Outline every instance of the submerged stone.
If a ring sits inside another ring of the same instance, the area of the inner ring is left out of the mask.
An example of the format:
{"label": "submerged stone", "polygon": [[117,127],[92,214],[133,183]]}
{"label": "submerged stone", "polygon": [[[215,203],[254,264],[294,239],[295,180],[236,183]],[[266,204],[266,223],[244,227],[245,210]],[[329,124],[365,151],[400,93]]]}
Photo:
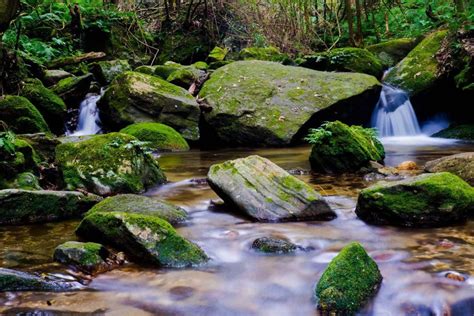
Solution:
{"label": "submerged stone", "polygon": [[0,117],[3,122],[7,124],[8,128],[15,133],[26,133],[49,132],[49,128],[44,118],[35,106],[26,98],[19,96],[8,96],[0,97]]}
{"label": "submerged stone", "polygon": [[110,268],[108,263],[106,261],[110,254],[106,248],[100,244],[89,242],[85,243],[73,241],[69,241],[60,245],[55,249],[53,257],[55,261],[65,265],[73,266],[75,268],[85,273],[94,274],[106,271]]}
{"label": "submerged stone", "polygon": [[84,239],[109,245],[115,248],[123,251],[138,263],[145,263],[168,267],[186,267],[198,265],[210,260],[201,248],[179,235],[169,223],[158,217],[145,215],[134,213],[112,212],[93,212],[85,217],[75,232]]}
{"label": "submerged stone", "polygon": [[385,156],[384,147],[376,137],[373,130],[364,128],[359,126],[349,126],[339,121],[324,123],[320,128],[311,131],[307,139],[313,146],[309,159],[313,170],[321,172],[354,172],[359,170],[364,167],[369,167],[371,161],[382,162]]}
{"label": "submerged stone", "polygon": [[5,190],[0,190],[0,225],[11,225],[35,223],[41,223],[79,217],[83,214],[95,204],[102,199],[94,195],[85,195],[79,192],[61,191],[48,191],[38,190],[34,191],[17,189],[9,189]]}
{"label": "submerged stone", "polygon": [[320,72],[300,67],[283,66],[277,63],[261,61],[241,61],[232,63],[216,70],[202,88],[199,97],[203,99],[209,109],[203,113],[201,132],[206,143],[215,143],[236,146],[282,146],[299,141],[306,133],[308,129],[334,117],[362,123],[368,121],[379,94],[380,85],[376,78],[364,74]]}
{"label": "submerged stone", "polygon": [[474,188],[457,176],[447,172],[425,174],[399,181],[389,182],[382,182],[361,191],[359,195],[356,210],[357,216],[368,223],[378,225],[388,225],[408,227],[438,227],[463,222],[469,217],[473,216],[474,206]]}
{"label": "submerged stone", "polygon": [[15,270],[0,268],[0,292],[34,291],[49,292],[57,292],[77,290],[81,288],[81,285],[75,282],[70,282],[51,280],[32,274]]}
{"label": "submerged stone", "polygon": [[252,248],[260,252],[267,253],[273,253],[277,254],[290,253],[296,251],[298,247],[287,239],[274,237],[263,237],[255,239],[252,244]]}
{"label": "submerged stone", "polygon": [[188,144],[184,138],[173,128],[163,124],[148,122],[138,123],[130,125],[119,132],[131,135],[142,141],[148,142],[150,149],[157,151],[186,151],[190,149]]}
{"label": "submerged stone", "polygon": [[321,195],[308,185],[290,174],[269,160],[258,156],[250,156],[211,166],[208,175],[208,182],[212,189],[227,203],[236,207],[244,213],[259,221],[291,221],[314,220],[331,220],[337,216],[330,208]]}
{"label": "submerged stone", "polygon": [[158,217],[163,219],[172,224],[176,224],[184,221],[187,217],[187,212],[183,209],[168,202],[139,195],[128,194],[124,194],[107,198],[92,207],[87,214],[87,215],[98,212],[114,212],[133,213]]}
{"label": "submerged stone", "polygon": [[358,243],[354,242],[344,247],[336,257],[331,261],[322,275],[316,287],[316,295],[318,299],[318,308],[328,313],[334,313],[342,315],[354,315],[366,304],[368,300],[376,294],[382,280],[382,276],[375,261],[368,255],[363,247]]}
{"label": "submerged stone", "polygon": [[165,124],[170,126],[177,130],[185,139],[196,141],[199,139],[199,127],[200,110],[196,101],[190,93],[184,89],[159,78],[141,73],[133,72],[126,72],[117,77],[108,88],[99,102],[99,106],[102,122],[111,128],[122,128],[133,123],[150,122],[156,122]]}
{"label": "submerged stone", "polygon": [[442,172],[449,172],[458,176],[467,182],[472,186],[474,186],[474,152],[465,152],[467,153],[462,153],[444,157],[434,160],[427,162],[425,166],[425,171],[433,173]]}
{"label": "submerged stone", "polygon": [[63,175],[63,179],[69,190],[82,189],[101,195],[108,195],[120,193],[139,193],[151,186],[163,183],[166,179],[156,160],[140,145],[134,136],[118,133],[107,134],[95,136],[87,140],[76,142],[64,143],[56,147],[56,160]]}

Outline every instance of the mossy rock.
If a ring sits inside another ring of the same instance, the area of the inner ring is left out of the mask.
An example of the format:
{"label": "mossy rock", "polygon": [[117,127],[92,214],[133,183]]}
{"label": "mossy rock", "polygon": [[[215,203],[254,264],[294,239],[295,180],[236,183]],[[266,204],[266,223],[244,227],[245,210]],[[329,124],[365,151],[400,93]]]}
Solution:
{"label": "mossy rock", "polygon": [[474,124],[462,124],[460,125],[455,125],[451,126],[432,135],[432,137],[436,137],[453,139],[457,139],[469,141],[474,141]]}
{"label": "mossy rock", "polygon": [[21,95],[28,99],[39,111],[53,132],[57,134],[62,134],[64,131],[65,124],[64,124],[67,112],[66,105],[62,99],[52,91],[44,86],[40,80],[36,79],[26,79],[21,90]]}
{"label": "mossy rock", "polygon": [[225,60],[228,50],[227,48],[223,48],[216,46],[209,54],[207,58],[207,61],[210,62],[219,62]]}
{"label": "mossy rock", "polygon": [[376,56],[366,49],[347,47],[349,48],[339,48],[323,53],[319,53],[309,56],[305,56],[303,60],[300,64],[300,66],[316,70],[328,71],[352,72],[369,74],[378,78],[382,77],[384,68],[382,61]]}
{"label": "mossy rock", "polygon": [[77,229],[76,232],[80,237],[91,241],[98,242],[112,246],[117,249],[123,251],[138,263],[142,263],[153,264],[158,266],[178,268],[198,265],[206,262],[209,259],[202,249],[193,243],[180,236],[169,223],[164,220],[154,216],[150,216],[133,213],[113,212],[93,212],[84,218]]}
{"label": "mossy rock", "polygon": [[19,96],[10,96],[8,95],[0,99],[0,119],[7,124],[10,130],[16,133],[26,133],[49,132],[49,127],[41,114],[35,106],[26,98]]}
{"label": "mossy rock", "polygon": [[41,162],[45,162],[50,163],[54,162],[55,158],[55,147],[61,143],[59,139],[50,134],[46,133],[36,133],[34,134],[25,134],[17,135],[17,139],[25,141],[28,144],[33,148],[36,155]]}
{"label": "mossy rock", "polygon": [[137,72],[149,75],[154,75],[155,73],[155,71],[158,66],[151,66],[144,65],[142,66],[136,67],[134,71]]}
{"label": "mossy rock", "polygon": [[282,238],[272,237],[261,237],[254,240],[251,247],[255,250],[259,252],[270,254],[285,254],[294,252],[297,250],[297,246],[286,239]]}
{"label": "mossy rock", "polygon": [[287,55],[281,53],[278,48],[269,46],[271,47],[250,47],[242,49],[239,54],[239,60],[257,60],[266,61],[281,62],[285,62],[289,59]]}
{"label": "mossy rock", "polygon": [[70,77],[63,79],[53,86],[51,88],[53,92],[60,96],[69,107],[74,107],[78,106],[85,97],[89,91],[91,83],[93,79],[93,75],[89,73],[78,77]]}
{"label": "mossy rock", "polygon": [[185,151],[189,150],[189,146],[185,139],[174,129],[166,125],[158,123],[138,123],[127,126],[119,132],[134,136],[141,141],[149,142],[148,147],[153,150],[160,151]]}
{"label": "mossy rock", "polygon": [[229,161],[219,164],[212,165],[208,173],[208,182],[212,189],[229,205],[236,208],[245,214],[259,221],[268,221],[272,222],[281,221],[328,220],[337,217],[322,196],[311,187],[302,181],[298,179],[267,159],[256,155]]}
{"label": "mossy rock", "polygon": [[368,223],[378,225],[387,225],[409,227],[439,227],[463,222],[469,217],[473,217],[474,205],[474,188],[456,175],[446,172],[439,173],[425,174],[399,181],[391,182],[382,182],[361,191],[358,200],[356,211],[357,216]]}
{"label": "mossy rock", "polygon": [[11,225],[35,223],[41,223],[80,217],[83,214],[95,204],[102,199],[94,195],[85,195],[79,192],[61,191],[36,191],[11,189],[0,190],[0,224],[5,225]]}
{"label": "mossy rock", "polygon": [[157,77],[135,72],[126,72],[116,78],[105,92],[99,103],[100,115],[103,123],[108,127],[112,129],[122,128],[134,123],[149,122],[156,122],[165,124],[170,126],[177,130],[185,139],[195,141],[199,140],[199,129],[200,109],[195,99],[189,92],[182,88],[174,85]]}
{"label": "mossy rock", "polygon": [[427,172],[435,173],[440,172],[449,172],[458,176],[468,183],[472,186],[474,186],[474,152],[465,152],[467,153],[462,153],[448,156],[427,162],[424,168]]}
{"label": "mossy rock", "polygon": [[414,38],[399,38],[368,46],[366,49],[378,57],[386,66],[391,67],[403,59],[416,45],[418,41]]}
{"label": "mossy rock", "polygon": [[177,224],[183,222],[187,217],[187,212],[183,209],[168,202],[139,195],[128,194],[124,194],[107,198],[92,207],[86,215],[98,212],[112,212],[133,213],[157,217],[163,219],[172,224]]}
{"label": "mossy rock", "polygon": [[233,60],[224,60],[226,61],[214,62],[210,63],[209,65],[209,69],[211,70],[215,70],[230,64],[234,62]]}
{"label": "mossy rock", "polygon": [[[25,141],[15,136],[12,144],[13,146],[13,152],[7,151],[5,146],[0,147],[0,178],[5,182],[10,182],[22,172],[37,172],[38,166],[40,162],[40,159],[31,145]],[[0,187],[9,188],[10,186],[3,183]]]}
{"label": "mossy rock", "polygon": [[34,291],[47,292],[59,292],[77,290],[81,288],[81,285],[76,282],[66,282],[54,281],[32,274],[15,270],[0,268],[0,292]]}
{"label": "mossy rock", "polygon": [[317,126],[329,117],[336,117],[340,119],[367,122],[379,97],[380,85],[375,77],[363,74],[321,72],[299,67],[285,66],[274,62],[256,61],[239,61],[220,68],[213,73],[201,90],[199,95],[208,105],[211,110],[204,113],[201,128],[206,143],[217,143],[221,145],[244,146],[283,146],[300,141],[309,128]]}
{"label": "mossy rock", "polygon": [[435,86],[437,80],[438,62],[435,55],[440,49],[443,41],[446,37],[448,32],[444,30],[436,31],[430,34],[419,44],[399,63],[389,72],[385,78],[385,82],[398,87],[408,92],[410,96],[414,96],[424,91],[431,89]]}
{"label": "mossy rock", "polygon": [[110,84],[113,80],[116,77],[122,73],[127,71],[131,71],[132,69],[130,65],[127,60],[116,59],[118,60],[101,61],[91,64],[90,67],[91,71],[94,75],[97,80],[104,85]]}
{"label": "mossy rock", "polygon": [[9,188],[13,188],[25,190],[32,190],[30,191],[38,190],[42,190],[41,186],[40,186],[38,177],[34,174],[31,172],[24,172],[19,174],[18,174],[14,180]]}
{"label": "mossy rock", "polygon": [[42,79],[45,85],[49,87],[54,85],[56,84],[63,79],[70,78],[68,77],[73,77],[73,74],[70,73],[60,69],[54,69],[52,70],[44,70],[43,77]]}
{"label": "mossy rock", "polygon": [[343,248],[335,258],[331,261],[322,275],[316,287],[315,293],[318,300],[318,308],[327,313],[333,313],[339,315],[354,315],[364,306],[371,297],[375,296],[382,281],[382,276],[375,261],[368,255],[363,247],[358,243],[353,242]]}
{"label": "mossy rock", "polygon": [[191,65],[193,67],[199,70],[203,70],[205,71],[209,69],[209,65],[205,62],[203,61],[198,61]]}
{"label": "mossy rock", "polygon": [[166,179],[156,160],[141,147],[136,138],[130,135],[118,133],[107,134],[95,136],[87,140],[73,143],[64,143],[56,147],[56,161],[69,190],[82,189],[101,195],[107,195],[121,193],[139,193],[151,186],[163,183]]}
{"label": "mossy rock", "polygon": [[155,66],[155,68],[154,75],[159,77],[165,80],[174,72],[184,67],[183,65],[170,61],[169,61],[161,65],[159,65]]}
{"label": "mossy rock", "polygon": [[108,265],[106,261],[110,254],[108,250],[103,246],[101,244],[89,242],[86,243],[74,241],[69,241],[58,246],[55,250],[53,256],[55,261],[65,265],[74,267],[76,269],[89,274],[95,274],[108,269]]}
{"label": "mossy rock", "polygon": [[376,137],[373,131],[359,126],[349,126],[339,121],[324,123],[320,128],[312,131],[308,137],[313,145],[309,159],[313,170],[321,172],[334,172],[338,173],[359,171],[361,168],[369,166],[370,161],[383,162],[385,155],[384,147]]}

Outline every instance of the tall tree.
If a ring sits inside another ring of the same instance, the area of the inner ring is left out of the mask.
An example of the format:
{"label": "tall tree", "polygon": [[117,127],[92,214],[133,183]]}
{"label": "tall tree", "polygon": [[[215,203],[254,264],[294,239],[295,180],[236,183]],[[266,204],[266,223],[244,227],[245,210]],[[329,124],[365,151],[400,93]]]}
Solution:
{"label": "tall tree", "polygon": [[346,18],[348,24],[349,34],[349,41],[351,45],[355,46],[354,36],[353,19],[353,12],[351,2],[351,0],[345,0],[345,4]]}
{"label": "tall tree", "polygon": [[360,0],[355,0],[356,13],[357,21],[357,28],[356,35],[355,39],[357,46],[361,46],[363,41],[362,21],[362,10]]}
{"label": "tall tree", "polygon": [[11,21],[14,17],[18,9],[19,5],[19,0],[0,0],[0,33],[3,33],[8,27]]}

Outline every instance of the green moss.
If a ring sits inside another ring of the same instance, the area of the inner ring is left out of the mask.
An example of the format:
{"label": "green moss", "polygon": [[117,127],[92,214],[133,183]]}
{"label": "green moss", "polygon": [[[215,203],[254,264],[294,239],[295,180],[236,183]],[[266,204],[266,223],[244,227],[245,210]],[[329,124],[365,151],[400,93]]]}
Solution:
{"label": "green moss", "polygon": [[258,60],[267,61],[282,62],[288,59],[287,55],[281,53],[278,48],[274,47],[249,47],[240,51],[239,55],[239,59],[244,60]]}
{"label": "green moss", "polygon": [[309,159],[313,170],[325,172],[350,172],[357,171],[368,165],[370,161],[383,161],[385,154],[383,146],[375,136],[371,130],[365,129],[359,126],[349,126],[339,121],[324,123],[319,129],[313,131],[307,138],[313,145],[312,151]]}
{"label": "green moss", "polygon": [[100,83],[105,84],[110,84],[115,77],[126,71],[132,70],[127,60],[115,59],[117,60],[105,61],[101,61],[94,63],[89,66],[92,72]]}
{"label": "green moss", "polygon": [[64,180],[70,190],[81,188],[86,189],[101,195],[116,193],[140,192],[152,185],[163,183],[166,179],[157,162],[149,154],[145,153],[138,143],[137,139],[133,136],[119,133],[112,133],[104,135],[99,135],[87,140],[75,143],[66,143],[59,145],[56,149],[56,161],[63,174]]}
{"label": "green moss", "polygon": [[208,257],[205,254],[199,247],[180,236],[168,222],[156,217],[137,214],[114,212],[104,213],[99,212],[90,214],[84,218],[76,231],[80,236],[109,244],[124,251],[136,260],[156,264],[160,266],[173,267],[181,267],[197,265],[207,261]]}
{"label": "green moss", "polygon": [[131,135],[142,141],[149,142],[149,149],[161,151],[184,151],[189,150],[189,146],[186,141],[177,131],[170,127],[159,123],[137,123],[128,126],[120,131],[122,133]]}
{"label": "green moss", "polygon": [[331,261],[318,282],[315,293],[318,299],[318,304],[319,308],[326,312],[333,312],[348,315],[352,315],[359,311],[371,297],[375,295],[378,288],[382,280],[382,277],[376,263],[369,257],[363,247],[358,243],[351,243],[342,249],[338,255]]}
{"label": "green moss", "polygon": [[199,79],[199,75],[198,77],[191,69],[185,68],[181,68],[171,73],[166,79],[169,82],[176,85],[184,88],[188,88],[191,84]]}
{"label": "green moss", "polygon": [[157,58],[158,63],[163,63],[167,61],[172,60],[182,64],[189,64],[199,60],[205,60],[212,48],[209,43],[209,38],[205,32],[200,32],[199,30],[187,32],[183,30],[169,33],[161,32],[159,40],[160,45],[159,46],[160,52]]}
{"label": "green moss", "polygon": [[26,133],[49,132],[49,127],[41,114],[35,106],[26,98],[18,96],[6,96],[0,99],[0,116],[2,121],[6,123],[11,130],[16,133]]}
{"label": "green moss", "polygon": [[330,71],[352,72],[369,74],[379,78],[383,75],[383,62],[376,56],[367,50],[366,49],[354,48],[350,47],[348,48],[338,48],[327,52],[315,54],[310,56],[305,56],[304,60],[299,66],[317,70]]}
{"label": "green moss", "polygon": [[443,41],[446,37],[448,32],[444,30],[434,32],[429,35],[419,44],[395,67],[388,73],[385,79],[386,82],[401,88],[408,92],[412,96],[417,94],[425,90],[433,87],[437,78],[438,62],[435,56],[440,48]]}
{"label": "green moss", "polygon": [[159,65],[155,67],[154,75],[159,77],[165,80],[174,72],[178,70],[183,68],[184,66],[174,63],[167,63],[164,65]]}
{"label": "green moss", "polygon": [[14,180],[12,186],[9,187],[11,188],[15,188],[27,190],[41,190],[41,189],[38,178],[33,173],[29,172],[23,172],[18,175]]}
{"label": "green moss", "polygon": [[154,75],[157,67],[159,66],[149,66],[143,65],[145,66],[140,66],[135,69],[134,71],[137,72],[149,75]]}
{"label": "green moss", "polygon": [[207,59],[210,62],[219,62],[224,60],[225,59],[228,52],[228,49],[219,47],[216,46],[210,53]]}
{"label": "green moss", "polygon": [[209,66],[206,62],[200,61],[197,62],[191,65],[193,67],[199,70],[204,70],[204,71],[208,69],[209,67]]}
{"label": "green moss", "polygon": [[457,176],[446,172],[440,173],[426,174],[396,182],[378,184],[361,191],[356,210],[358,216],[369,223],[416,227],[444,226],[456,222],[462,222],[467,218],[474,207],[474,188]]}
{"label": "green moss", "polygon": [[417,42],[416,38],[399,38],[384,42],[373,45],[367,47],[368,52],[369,51],[381,59],[384,64],[389,67],[393,66],[401,60],[416,46]]}
{"label": "green moss", "polygon": [[439,137],[444,138],[459,139],[463,140],[474,141],[474,125],[464,124],[466,125],[455,125],[451,126],[448,128],[438,132],[432,135],[432,137]]}
{"label": "green moss", "polygon": [[474,91],[474,62],[472,61],[467,63],[464,67],[454,78],[456,85],[457,88],[463,91]]}
{"label": "green moss", "polygon": [[55,261],[65,264],[77,266],[78,268],[90,271],[102,264],[104,264],[104,256],[107,252],[101,244],[89,242],[85,243],[72,241],[60,245],[55,249],[54,256]]}

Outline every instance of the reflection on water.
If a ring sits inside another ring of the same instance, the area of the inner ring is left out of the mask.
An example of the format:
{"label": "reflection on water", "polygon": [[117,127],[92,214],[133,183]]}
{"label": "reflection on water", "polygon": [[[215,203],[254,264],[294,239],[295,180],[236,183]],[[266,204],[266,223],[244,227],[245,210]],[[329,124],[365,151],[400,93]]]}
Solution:
{"label": "reflection on water", "polygon": [[[115,315],[317,315],[313,298],[314,286],[327,264],[345,244],[353,240],[361,242],[379,265],[384,278],[379,294],[361,314],[368,315],[402,315],[414,311],[430,311],[440,316],[450,304],[473,297],[474,284],[469,277],[465,283],[443,277],[447,271],[455,271],[467,276],[474,274],[474,221],[462,226],[424,230],[416,230],[369,226],[357,219],[353,211],[358,191],[369,184],[360,176],[350,175],[334,176],[309,174],[308,147],[284,149],[246,150],[237,149],[205,152],[170,153],[160,157],[160,163],[172,183],[149,190],[148,196],[165,199],[186,208],[190,215],[189,221],[178,229],[180,233],[199,244],[212,258],[211,263],[196,269],[181,270],[144,268],[133,265],[101,275],[90,284],[89,290],[67,294],[37,293],[0,294],[0,311],[17,308],[104,313]],[[306,222],[274,224],[253,222],[228,210],[211,207],[211,201],[218,198],[202,180],[211,164],[249,155],[258,154],[270,159],[312,185],[324,195],[338,214],[338,218],[329,222]],[[0,228],[2,266],[43,271],[51,266],[51,254],[55,246],[74,237],[73,230],[78,221],[53,224],[7,228]],[[401,145],[395,142],[386,143],[388,166],[410,159],[422,165],[425,161],[461,151],[474,150],[474,146],[456,143],[451,144]],[[283,236],[306,249],[289,256],[272,256],[255,253],[249,248],[254,239],[268,234]],[[464,309],[461,315],[472,315]],[[56,271],[63,268],[55,266]]]}

